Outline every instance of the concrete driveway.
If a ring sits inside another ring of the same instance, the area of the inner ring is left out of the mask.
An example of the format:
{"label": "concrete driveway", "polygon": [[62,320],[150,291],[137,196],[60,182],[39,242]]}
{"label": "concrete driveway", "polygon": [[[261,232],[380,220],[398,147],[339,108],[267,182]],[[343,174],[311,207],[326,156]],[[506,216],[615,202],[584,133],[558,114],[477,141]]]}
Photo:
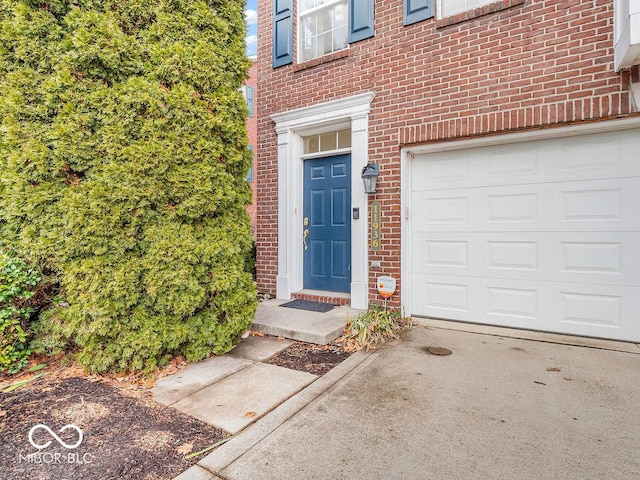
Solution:
{"label": "concrete driveway", "polygon": [[[640,347],[630,344],[625,352],[418,326],[399,340],[358,361],[351,371],[303,407],[258,441],[248,441],[246,451],[239,454],[237,439],[233,456],[222,447],[199,464],[229,479],[563,479],[634,479],[640,476]],[[436,357],[426,350],[434,346],[449,348],[453,355]],[[240,434],[252,435],[251,429]]]}

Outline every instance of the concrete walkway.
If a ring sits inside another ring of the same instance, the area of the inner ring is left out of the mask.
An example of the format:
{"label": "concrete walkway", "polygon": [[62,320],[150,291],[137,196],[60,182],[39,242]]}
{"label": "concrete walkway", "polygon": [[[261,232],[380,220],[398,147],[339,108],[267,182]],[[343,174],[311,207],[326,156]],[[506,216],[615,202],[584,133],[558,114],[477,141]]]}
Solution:
{"label": "concrete walkway", "polygon": [[[359,352],[322,377],[309,384],[177,478],[181,480],[243,479],[514,479],[633,479],[640,471],[640,346],[629,343],[589,341],[590,347],[553,343],[556,336],[526,332],[531,339],[510,338],[485,327],[465,327],[466,331],[448,329],[449,322],[436,322],[434,327],[416,327],[401,339],[371,354]],[[439,357],[428,353],[427,347],[447,347],[453,355]],[[248,371],[256,365],[252,364],[240,371]],[[278,384],[270,381],[271,388],[278,389]]]}
{"label": "concrete walkway", "polygon": [[[256,421],[317,379],[316,375],[262,363],[294,343],[283,338],[265,337],[249,337],[240,342],[228,355],[210,358],[190,365],[182,371],[159,381],[152,391],[155,400],[193,416],[209,424],[235,434]],[[283,301],[272,300],[259,303],[252,329],[270,334],[313,343],[326,344],[338,337],[344,330],[349,316],[358,312],[347,308],[335,308],[329,312],[319,313],[280,307]]]}

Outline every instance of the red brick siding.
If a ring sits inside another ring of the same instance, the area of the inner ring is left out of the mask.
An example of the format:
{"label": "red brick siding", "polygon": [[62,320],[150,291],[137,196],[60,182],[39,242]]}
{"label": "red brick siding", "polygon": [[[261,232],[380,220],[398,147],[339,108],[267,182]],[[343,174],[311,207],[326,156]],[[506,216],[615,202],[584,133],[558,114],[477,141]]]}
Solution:
{"label": "red brick siding", "polygon": [[600,120],[630,114],[629,84],[631,76],[638,77],[638,69],[616,73],[613,67],[613,0],[549,0],[503,1],[502,9],[450,25],[432,19],[403,27],[402,0],[376,1],[375,37],[350,45],[348,56],[302,69],[294,64],[275,69],[271,68],[272,0],[259,0],[259,36],[258,67],[260,88],[258,130],[258,287],[261,292],[274,294],[277,269],[277,164],[276,135],[269,115],[365,92],[375,92],[369,123],[369,158],[380,164],[379,189],[374,199],[383,202],[382,251],[369,253],[370,260],[382,261],[382,269],[370,269],[370,297],[375,299],[375,278],[382,273],[400,278],[400,149],[404,145],[447,140],[533,128],[551,127],[576,122]]}

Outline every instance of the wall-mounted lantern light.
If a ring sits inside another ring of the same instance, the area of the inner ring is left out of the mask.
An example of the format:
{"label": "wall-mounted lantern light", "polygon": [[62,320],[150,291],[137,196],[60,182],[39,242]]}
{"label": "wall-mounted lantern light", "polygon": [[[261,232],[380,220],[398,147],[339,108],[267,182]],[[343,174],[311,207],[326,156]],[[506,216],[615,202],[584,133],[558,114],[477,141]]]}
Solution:
{"label": "wall-mounted lantern light", "polygon": [[376,193],[376,189],[377,181],[379,173],[379,165],[376,163],[368,163],[363,169],[361,174],[364,184],[365,193],[370,194]]}

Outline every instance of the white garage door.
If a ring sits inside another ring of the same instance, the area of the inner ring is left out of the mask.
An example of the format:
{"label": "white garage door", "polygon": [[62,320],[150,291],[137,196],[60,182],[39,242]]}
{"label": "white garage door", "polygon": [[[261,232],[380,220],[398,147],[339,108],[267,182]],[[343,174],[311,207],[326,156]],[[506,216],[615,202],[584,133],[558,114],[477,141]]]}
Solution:
{"label": "white garage door", "polygon": [[418,155],[411,161],[410,184],[411,190],[409,236],[410,306],[411,314],[425,316],[630,341],[640,341],[640,129],[628,130]]}

